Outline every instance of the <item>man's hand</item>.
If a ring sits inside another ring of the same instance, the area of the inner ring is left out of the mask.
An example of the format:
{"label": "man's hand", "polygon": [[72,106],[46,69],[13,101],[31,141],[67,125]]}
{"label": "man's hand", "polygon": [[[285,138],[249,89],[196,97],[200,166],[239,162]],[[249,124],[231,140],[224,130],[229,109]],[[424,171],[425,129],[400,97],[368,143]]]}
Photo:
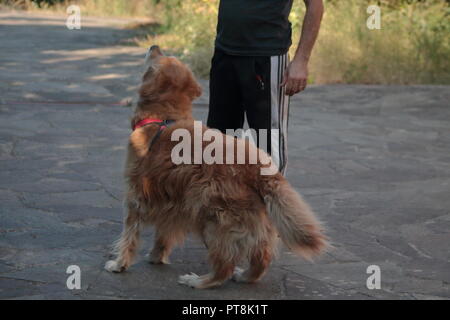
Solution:
{"label": "man's hand", "polygon": [[285,86],[285,95],[292,96],[306,89],[307,84],[308,74],[308,67],[307,63],[299,60],[294,59],[288,66],[284,74],[283,80],[281,86]]}
{"label": "man's hand", "polygon": [[324,9],[323,6],[323,0],[304,0],[306,7],[306,11],[301,33],[300,42],[293,60],[289,65],[285,73],[281,86],[285,86],[286,95],[291,96],[300,92],[306,88],[308,75],[308,61],[318,34]]}

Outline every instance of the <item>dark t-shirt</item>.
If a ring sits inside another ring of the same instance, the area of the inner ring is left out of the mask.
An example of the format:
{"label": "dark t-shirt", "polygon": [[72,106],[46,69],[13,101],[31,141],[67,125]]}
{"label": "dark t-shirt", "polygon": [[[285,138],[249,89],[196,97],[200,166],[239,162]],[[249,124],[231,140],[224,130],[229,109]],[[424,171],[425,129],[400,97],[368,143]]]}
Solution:
{"label": "dark t-shirt", "polygon": [[217,34],[215,47],[231,55],[258,56],[271,56],[283,54],[287,52],[291,44],[291,25],[288,19],[290,12],[292,8],[293,0],[220,0]]}

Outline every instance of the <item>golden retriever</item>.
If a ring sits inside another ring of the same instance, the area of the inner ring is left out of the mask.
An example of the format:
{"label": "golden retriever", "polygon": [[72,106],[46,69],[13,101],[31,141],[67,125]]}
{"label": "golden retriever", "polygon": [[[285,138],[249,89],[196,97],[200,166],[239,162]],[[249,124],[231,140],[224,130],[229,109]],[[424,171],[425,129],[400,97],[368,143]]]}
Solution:
{"label": "golden retriever", "polygon": [[[169,263],[169,255],[174,246],[181,243],[188,233],[195,233],[206,245],[212,270],[209,274],[198,276],[192,273],[179,277],[179,283],[200,289],[219,286],[232,277],[235,281],[251,283],[260,279],[266,271],[273,257],[277,241],[277,234],[290,250],[307,258],[320,253],[327,247],[327,239],[322,233],[321,226],[308,205],[279,172],[272,175],[262,175],[260,169],[268,165],[259,160],[256,164],[174,164],[170,154],[177,143],[170,138],[175,129],[183,128],[194,134],[194,120],[192,116],[192,101],[201,95],[201,88],[188,68],[176,58],[163,55],[159,47],[153,46],[147,54],[145,71],[139,93],[139,99],[132,120],[132,127],[146,119],[174,120],[174,124],[163,128],[153,123],[136,128],[130,135],[125,175],[128,186],[125,202],[126,213],[122,235],[115,245],[116,260],[106,262],[105,268],[111,272],[121,272],[130,267],[138,249],[140,230],[147,225],[153,225],[155,229],[154,247],[150,254],[150,263]],[[243,143],[247,152],[257,148],[246,139],[233,139],[235,144]],[[236,266],[244,258],[249,260],[249,268],[244,271]],[[204,147],[212,142],[202,142]]]}

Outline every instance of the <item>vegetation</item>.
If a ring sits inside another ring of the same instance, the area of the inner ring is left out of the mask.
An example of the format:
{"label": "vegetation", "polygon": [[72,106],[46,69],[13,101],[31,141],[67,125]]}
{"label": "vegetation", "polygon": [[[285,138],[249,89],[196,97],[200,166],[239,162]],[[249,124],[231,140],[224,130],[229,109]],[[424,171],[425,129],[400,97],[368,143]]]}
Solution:
{"label": "vegetation", "polygon": [[[449,1],[438,0],[325,0],[326,9],[321,31],[310,65],[311,81],[315,83],[433,84],[450,84],[450,42],[450,14]],[[207,77],[213,48],[217,20],[218,0],[81,0],[70,2],[80,4],[83,14],[126,16],[147,16],[156,19],[158,23],[139,27],[141,36],[137,37],[136,42],[143,46],[157,43],[168,51],[187,61],[199,76]],[[291,49],[293,54],[298,40],[305,10],[303,1],[295,0],[290,19],[293,25],[294,35],[294,44]],[[381,8],[381,30],[369,30],[365,24],[368,17],[367,8],[369,4],[378,4]],[[56,8],[62,4],[67,6],[67,1],[51,0],[40,0],[32,1],[22,0],[30,7]],[[13,0],[0,0],[1,1],[18,2]]]}

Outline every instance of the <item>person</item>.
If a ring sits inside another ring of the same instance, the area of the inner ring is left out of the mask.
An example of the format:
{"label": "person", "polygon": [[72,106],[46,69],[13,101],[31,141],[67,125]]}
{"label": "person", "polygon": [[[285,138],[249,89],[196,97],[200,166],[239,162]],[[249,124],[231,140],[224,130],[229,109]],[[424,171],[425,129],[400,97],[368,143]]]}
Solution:
{"label": "person", "polygon": [[318,34],[324,9],[322,0],[305,0],[306,12],[303,22],[300,41],[292,61],[288,57],[288,51],[292,43],[292,28],[288,18],[293,4],[293,0],[220,0],[215,50],[210,71],[210,100],[207,127],[218,129],[225,134],[227,129],[236,130],[243,128],[245,115],[249,126],[258,133],[260,129],[266,129],[268,139],[264,144],[281,173],[285,173],[287,162],[287,133],[289,113],[289,98],[305,89],[307,85],[309,59]]}

